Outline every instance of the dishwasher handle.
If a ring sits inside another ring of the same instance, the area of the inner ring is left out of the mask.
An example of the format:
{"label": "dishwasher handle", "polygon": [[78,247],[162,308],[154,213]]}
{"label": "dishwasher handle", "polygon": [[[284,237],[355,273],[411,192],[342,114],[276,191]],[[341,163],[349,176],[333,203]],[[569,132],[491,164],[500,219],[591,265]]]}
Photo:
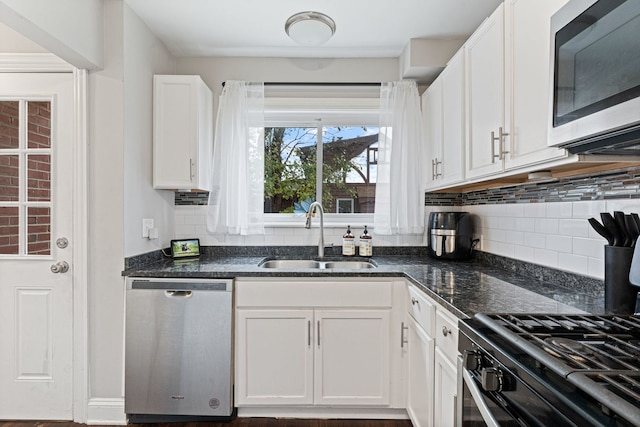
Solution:
{"label": "dishwasher handle", "polygon": [[165,296],[169,298],[190,298],[192,295],[192,291],[176,290],[166,290],[165,292]]}

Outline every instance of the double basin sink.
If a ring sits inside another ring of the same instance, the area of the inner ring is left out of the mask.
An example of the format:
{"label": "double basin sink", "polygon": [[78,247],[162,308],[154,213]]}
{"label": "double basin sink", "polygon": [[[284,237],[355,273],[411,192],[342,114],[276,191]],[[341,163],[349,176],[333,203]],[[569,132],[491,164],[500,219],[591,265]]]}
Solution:
{"label": "double basin sink", "polygon": [[299,259],[272,259],[260,262],[259,267],[270,269],[316,269],[320,270],[329,269],[353,269],[357,270],[362,269],[368,269],[377,267],[373,262],[369,261],[334,260],[328,261],[307,260]]}

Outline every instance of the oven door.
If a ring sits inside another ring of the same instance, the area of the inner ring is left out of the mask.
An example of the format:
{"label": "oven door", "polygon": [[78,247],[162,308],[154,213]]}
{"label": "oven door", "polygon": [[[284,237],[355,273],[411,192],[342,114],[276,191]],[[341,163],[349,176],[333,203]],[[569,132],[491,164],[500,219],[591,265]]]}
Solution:
{"label": "oven door", "polygon": [[505,427],[516,426],[521,427],[530,425],[522,420],[512,411],[504,407],[506,402],[498,403],[496,397],[484,392],[482,386],[473,372],[463,368],[462,357],[459,357],[458,364],[458,388],[457,411],[456,418],[458,427],[477,427],[481,426],[496,427]]}

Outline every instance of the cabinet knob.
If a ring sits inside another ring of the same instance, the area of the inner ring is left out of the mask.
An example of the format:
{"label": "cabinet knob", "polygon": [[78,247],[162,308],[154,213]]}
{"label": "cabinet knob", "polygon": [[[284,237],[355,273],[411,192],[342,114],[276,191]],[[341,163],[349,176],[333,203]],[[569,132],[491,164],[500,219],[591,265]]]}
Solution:
{"label": "cabinet knob", "polygon": [[411,300],[412,305],[414,305],[419,304],[419,300],[418,300],[414,297],[412,297]]}
{"label": "cabinet knob", "polygon": [[445,326],[443,326],[442,329],[442,333],[445,337],[451,334],[453,332]]}

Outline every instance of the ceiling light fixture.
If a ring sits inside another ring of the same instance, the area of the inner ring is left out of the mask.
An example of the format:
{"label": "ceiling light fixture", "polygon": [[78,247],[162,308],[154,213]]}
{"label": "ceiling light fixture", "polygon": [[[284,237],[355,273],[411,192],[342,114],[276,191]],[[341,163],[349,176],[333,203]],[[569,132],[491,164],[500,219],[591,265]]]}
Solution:
{"label": "ceiling light fixture", "polygon": [[295,14],[288,18],[285,24],[285,30],[288,36],[298,44],[306,46],[318,46],[323,44],[329,40],[335,32],[336,28],[335,22],[328,16],[319,12],[307,11]]}

